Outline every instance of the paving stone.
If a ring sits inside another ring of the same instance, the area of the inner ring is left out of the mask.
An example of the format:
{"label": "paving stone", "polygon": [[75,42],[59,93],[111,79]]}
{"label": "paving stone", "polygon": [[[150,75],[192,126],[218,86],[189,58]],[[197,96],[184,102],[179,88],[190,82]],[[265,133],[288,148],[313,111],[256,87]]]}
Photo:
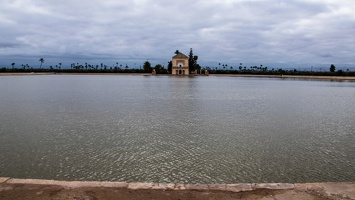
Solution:
{"label": "paving stone", "polygon": [[258,184],[254,184],[252,187],[255,189],[273,189],[277,190],[290,189],[294,189],[294,184],[282,183],[262,183]]}
{"label": "paving stone", "polygon": [[135,190],[144,189],[152,189],[153,185],[153,183],[144,183],[138,182],[140,183],[136,182],[131,182],[133,183],[128,183],[128,187],[126,188]]}
{"label": "paving stone", "polygon": [[209,189],[212,190],[225,191],[226,189],[226,185],[224,184],[208,184]]}
{"label": "paving stone", "polygon": [[46,185],[57,185],[61,183],[62,182],[64,183],[65,181],[46,180],[38,179],[11,179],[13,178],[9,179],[10,180],[6,181],[6,183],[15,184],[29,184]]}
{"label": "paving stone", "polygon": [[323,190],[323,188],[321,184],[319,183],[296,183],[295,185],[294,183],[295,189],[295,190],[302,191],[319,191]]}
{"label": "paving stone", "polygon": [[325,193],[329,196],[339,196],[345,199],[355,199],[355,183],[320,183],[320,184],[323,188]]}
{"label": "paving stone", "polygon": [[154,183],[152,187],[152,189],[161,190],[174,190],[175,186],[175,184],[169,183],[170,184],[166,183]]}
{"label": "paving stone", "polygon": [[8,177],[0,177],[0,183],[1,183],[5,182],[11,178]]}
{"label": "paving stone", "polygon": [[72,188],[89,187],[101,187],[101,186],[100,182],[96,182],[82,181],[67,181],[69,182],[64,182],[64,183],[60,185],[63,186],[67,188]]}
{"label": "paving stone", "polygon": [[186,190],[186,188],[184,184],[176,184],[174,190]]}
{"label": "paving stone", "polygon": [[236,192],[247,191],[251,191],[253,190],[251,184],[226,184],[226,191]]}
{"label": "paving stone", "polygon": [[128,187],[128,183],[126,182],[102,182],[100,183],[101,187],[105,187],[118,188],[126,188]]}
{"label": "paving stone", "polygon": [[196,190],[200,191],[205,190],[209,190],[209,188],[207,184],[186,184],[185,187],[186,189],[191,190]]}

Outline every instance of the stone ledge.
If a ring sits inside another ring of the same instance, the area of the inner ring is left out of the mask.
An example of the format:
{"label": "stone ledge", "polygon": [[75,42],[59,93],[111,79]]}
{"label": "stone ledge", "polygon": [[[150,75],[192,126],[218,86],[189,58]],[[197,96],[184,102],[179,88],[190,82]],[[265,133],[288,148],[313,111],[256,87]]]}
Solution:
{"label": "stone ledge", "polygon": [[135,182],[131,182],[133,183],[128,183],[128,187],[126,188],[134,190],[148,189],[152,189],[154,184],[152,183],[147,183]]}
{"label": "stone ledge", "polygon": [[31,179],[21,179],[4,177],[0,177],[0,191],[7,191],[11,190],[19,185],[37,185],[56,186],[60,186],[65,189],[90,188],[94,190],[94,188],[104,188],[121,189],[119,188],[134,190],[164,190],[187,191],[216,192],[230,192],[234,193],[250,191],[255,191],[260,189],[273,190],[290,190],[296,192],[321,195],[320,196],[344,199],[355,199],[355,183],[333,182],[325,183],[297,183],[293,184],[287,183],[256,183],[250,184],[246,183],[236,184],[186,184],[176,183],[178,184],[170,183],[150,183],[130,182],[132,183],[122,182],[78,181],[63,181],[53,180]]}
{"label": "stone ledge", "polygon": [[237,192],[252,191],[253,189],[251,184],[226,184],[226,189],[225,189],[226,191]]}
{"label": "stone ledge", "polygon": [[105,187],[116,188],[126,188],[128,187],[128,183],[126,182],[101,182],[101,187]]}
{"label": "stone ledge", "polygon": [[258,184],[253,184],[252,187],[254,189],[263,189],[280,190],[293,189],[295,188],[294,184],[284,183],[262,183]]}
{"label": "stone ledge", "polygon": [[186,188],[184,184],[175,184],[174,190],[186,190]]}
{"label": "stone ledge", "polygon": [[157,190],[174,190],[175,188],[175,184],[171,183],[154,183],[152,187],[152,189]]}
{"label": "stone ledge", "polygon": [[208,186],[210,190],[221,191],[225,191],[226,189],[226,185],[224,184],[208,184]]}
{"label": "stone ledge", "polygon": [[[91,187],[103,187],[126,188],[129,184],[125,182],[108,182],[88,181],[61,181],[53,180],[33,179],[26,179],[8,178],[5,183],[14,184],[24,184],[45,185],[55,185],[62,186],[66,188],[70,188]],[[5,179],[0,177],[0,180]]]}
{"label": "stone ledge", "polygon": [[204,184],[185,184],[185,188],[188,190],[195,190],[200,191],[205,190],[209,190],[209,189],[208,185]]}
{"label": "stone ledge", "polygon": [[0,177],[0,183],[2,183],[7,181],[11,178],[7,177]]}
{"label": "stone ledge", "polygon": [[16,184],[28,184],[45,185],[60,185],[65,183],[69,183],[70,182],[62,181],[50,180],[34,179],[23,179],[11,178],[5,183]]}

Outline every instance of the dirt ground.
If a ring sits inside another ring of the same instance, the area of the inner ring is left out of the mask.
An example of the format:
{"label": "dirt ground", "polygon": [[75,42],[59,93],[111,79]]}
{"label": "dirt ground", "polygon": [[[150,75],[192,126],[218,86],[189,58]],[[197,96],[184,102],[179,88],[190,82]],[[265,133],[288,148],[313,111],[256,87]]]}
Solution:
{"label": "dirt ground", "polygon": [[251,191],[239,192],[217,191],[204,191],[182,190],[155,190],[151,189],[143,190],[144,189],[135,190],[124,188],[85,187],[75,188],[67,188],[62,186],[52,185],[19,184],[14,184],[0,183],[0,199],[3,200],[24,199],[37,200],[60,200],[64,199],[73,200],[109,200],[113,199],[120,200],[195,200],[232,200],[236,199],[255,200],[317,200],[336,199],[323,196],[314,192],[298,191],[293,189],[287,190],[280,190],[260,189]]}

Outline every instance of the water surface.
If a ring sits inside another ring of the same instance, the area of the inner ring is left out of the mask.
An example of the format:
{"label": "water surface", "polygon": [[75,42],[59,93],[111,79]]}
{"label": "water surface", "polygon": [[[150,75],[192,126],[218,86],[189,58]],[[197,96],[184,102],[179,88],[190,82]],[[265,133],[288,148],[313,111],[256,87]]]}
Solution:
{"label": "water surface", "polygon": [[0,176],[70,180],[140,181],[145,182],[216,183],[260,182],[308,182],[331,181],[355,181],[355,103],[355,82],[339,82],[260,78],[222,77],[117,76],[75,75],[51,75],[49,76],[8,76],[0,77]]}

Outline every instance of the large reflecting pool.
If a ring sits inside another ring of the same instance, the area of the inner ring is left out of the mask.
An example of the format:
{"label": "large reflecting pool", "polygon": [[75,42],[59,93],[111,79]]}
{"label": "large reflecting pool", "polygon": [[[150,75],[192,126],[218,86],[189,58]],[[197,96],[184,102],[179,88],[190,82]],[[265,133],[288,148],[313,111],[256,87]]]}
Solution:
{"label": "large reflecting pool", "polygon": [[355,181],[355,82],[340,82],[261,78],[223,77],[118,76],[110,75],[58,75],[34,76],[0,76],[0,176],[70,180],[144,181],[150,182],[211,183],[269,182]]}

